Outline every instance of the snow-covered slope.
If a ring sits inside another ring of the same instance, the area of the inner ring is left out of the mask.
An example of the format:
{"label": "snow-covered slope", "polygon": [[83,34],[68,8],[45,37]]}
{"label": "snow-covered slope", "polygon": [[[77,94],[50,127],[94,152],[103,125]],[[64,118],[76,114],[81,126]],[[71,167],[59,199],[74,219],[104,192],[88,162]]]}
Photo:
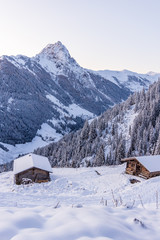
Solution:
{"label": "snow-covered slope", "polygon": [[160,220],[159,204],[160,188],[160,177],[147,180],[135,178],[141,182],[133,184],[130,183],[131,176],[124,174],[125,165],[120,166],[72,169],[62,168],[64,169],[53,168],[53,174],[51,174],[52,181],[48,183],[18,186],[13,184],[13,172],[0,173],[0,197],[1,201],[0,214],[0,237],[4,240],[32,240],[36,239],[45,240],[124,240],[159,240],[159,236],[160,232],[159,228]]}
{"label": "snow-covered slope", "polygon": [[[18,153],[25,153],[26,150],[20,152],[21,147],[16,144],[24,144],[27,142],[25,149],[30,145],[33,150],[34,143],[38,139],[37,143],[42,142],[39,146],[58,140],[63,135],[71,131],[74,131],[82,127],[85,120],[98,115],[105,111],[109,107],[126,99],[131,92],[122,88],[94,73],[91,73],[87,70],[79,66],[76,62],[70,55],[68,51],[61,42],[49,45],[33,58],[29,58],[21,55],[15,56],[2,56],[0,59],[0,119],[1,132],[0,137],[0,151],[2,154],[1,161],[11,161],[11,154]],[[8,148],[3,144],[11,144],[17,147],[8,146]],[[16,149],[10,153],[10,149]]]}
{"label": "snow-covered slope", "polygon": [[160,128],[160,81],[159,81],[150,86],[148,91],[142,91],[130,96],[125,102],[116,105],[111,109],[108,110],[98,117],[85,122],[85,123],[82,129],[76,132],[64,136],[60,141],[41,148],[35,151],[38,154],[48,156],[53,167],[54,166],[66,166],[77,167],[82,165],[91,166],[95,166],[119,164],[123,158],[133,156],[160,154],[160,134],[159,136]]}
{"label": "snow-covered slope", "polygon": [[107,79],[119,86],[123,86],[130,89],[133,92],[141,90],[144,88],[144,89],[148,89],[149,85],[150,85],[156,81],[157,81],[160,76],[160,73],[149,72],[146,74],[141,74],[134,72],[126,70],[120,71],[103,70],[96,71],[96,73],[98,73],[106,79]]}
{"label": "snow-covered slope", "polygon": [[[0,138],[0,163],[9,161],[19,154],[26,153],[26,149],[32,151],[35,145],[40,147],[52,142],[58,140],[65,134],[78,129],[82,127],[85,120],[98,116],[107,109],[125,100],[133,91],[142,87],[148,88],[149,84],[156,79],[159,75],[150,74],[143,76],[138,74],[125,71],[121,73],[108,71],[107,75],[105,74],[100,75],[100,72],[91,71],[83,68],[70,56],[69,52],[61,42],[47,45],[39,54],[32,58],[20,55],[16,56],[2,56],[0,59],[0,122],[1,129]],[[23,149],[19,144],[26,144]],[[13,144],[9,146],[4,144]]]}
{"label": "snow-covered slope", "polygon": [[60,74],[64,74],[64,69],[70,69],[76,71],[81,74],[82,73],[82,69],[74,59],[70,56],[69,52],[65,46],[64,46],[60,41],[55,44],[50,44],[45,47],[41,52],[34,57],[32,59],[37,62],[46,70],[50,73],[54,74],[55,75]]}

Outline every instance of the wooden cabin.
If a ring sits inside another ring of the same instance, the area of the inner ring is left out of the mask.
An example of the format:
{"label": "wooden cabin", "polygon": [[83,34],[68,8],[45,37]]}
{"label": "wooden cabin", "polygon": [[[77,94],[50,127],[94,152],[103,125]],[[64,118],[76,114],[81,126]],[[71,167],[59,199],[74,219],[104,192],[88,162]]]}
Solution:
{"label": "wooden cabin", "polygon": [[21,184],[25,184],[34,182],[38,183],[50,181],[50,174],[52,171],[51,166],[48,160],[48,158],[34,154],[30,153],[30,154],[24,156],[16,159],[14,160],[13,169],[14,173],[14,177],[15,183],[19,185]]}
{"label": "wooden cabin", "polygon": [[151,155],[151,156],[133,157],[122,159],[121,162],[126,162],[126,168],[125,172],[128,174],[129,174],[142,177],[147,179],[152,177],[159,176],[160,176],[160,155]]}

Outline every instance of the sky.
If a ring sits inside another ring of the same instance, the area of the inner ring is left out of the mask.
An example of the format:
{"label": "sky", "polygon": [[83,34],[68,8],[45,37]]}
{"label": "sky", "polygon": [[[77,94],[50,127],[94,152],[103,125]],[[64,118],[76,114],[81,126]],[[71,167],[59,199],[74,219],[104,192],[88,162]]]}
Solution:
{"label": "sky", "polygon": [[82,67],[95,70],[101,70],[105,69],[116,70],[121,70],[126,69],[137,72],[144,73],[151,71],[156,72],[160,72],[160,63],[159,59],[160,55],[160,0],[0,0],[0,55],[15,55],[22,54],[31,57],[40,52],[46,45],[60,41],[66,46],[72,56]]}

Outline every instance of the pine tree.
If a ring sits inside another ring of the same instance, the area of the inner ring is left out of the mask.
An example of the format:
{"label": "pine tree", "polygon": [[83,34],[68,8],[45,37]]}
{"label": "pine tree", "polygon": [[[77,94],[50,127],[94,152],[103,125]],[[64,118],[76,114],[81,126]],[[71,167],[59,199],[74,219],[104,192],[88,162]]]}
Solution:
{"label": "pine tree", "polygon": [[125,145],[125,141],[122,139],[120,139],[116,152],[116,164],[119,164],[121,161],[121,159],[125,158],[126,154]]}
{"label": "pine tree", "polygon": [[82,140],[84,140],[88,139],[89,135],[89,131],[90,129],[88,121],[86,121],[82,129],[80,136]]}
{"label": "pine tree", "polygon": [[105,146],[101,145],[96,155],[95,160],[96,161],[94,161],[96,166],[101,166],[105,164],[105,158],[104,151],[104,147]]}
{"label": "pine tree", "polygon": [[111,133],[113,137],[115,134],[115,126],[116,125],[112,124],[112,128]]}
{"label": "pine tree", "polygon": [[155,150],[154,154],[156,155],[160,154],[160,133],[157,141]]}
{"label": "pine tree", "polygon": [[97,136],[96,123],[96,121],[93,121],[90,126],[89,137],[91,142],[93,142],[93,141]]}

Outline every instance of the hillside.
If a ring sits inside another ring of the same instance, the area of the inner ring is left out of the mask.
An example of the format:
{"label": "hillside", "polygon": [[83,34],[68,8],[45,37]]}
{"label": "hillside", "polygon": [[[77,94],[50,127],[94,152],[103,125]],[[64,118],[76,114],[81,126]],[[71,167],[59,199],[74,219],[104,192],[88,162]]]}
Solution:
{"label": "hillside", "polygon": [[[114,104],[126,99],[130,93],[129,89],[121,88],[97,74],[91,73],[79,66],[76,62],[70,55],[68,51],[62,43],[58,42],[54,44],[49,45],[33,58],[29,58],[21,55],[15,56],[2,56],[0,59],[0,117],[1,130],[0,141],[9,144],[17,144],[29,142],[37,135],[42,133],[37,133],[38,129],[43,128],[43,124],[49,125],[48,128],[50,127],[52,132],[57,132],[63,135],[65,133],[79,128],[83,124],[84,120],[100,114]],[[42,137],[47,138],[47,136],[42,134]]]}
{"label": "hillside", "polygon": [[19,186],[13,184],[13,172],[0,173],[0,197],[1,201],[0,218],[0,235],[2,240],[25,240],[29,239],[52,240],[120,240],[122,239],[127,240],[159,240],[159,236],[160,232],[159,228],[160,220],[159,204],[155,197],[160,195],[160,177],[147,180],[136,178],[141,181],[132,185],[130,181],[131,176],[124,174],[125,165],[116,166],[89,168],[54,168],[53,173],[51,177],[52,181],[47,183]]}
{"label": "hillside", "polygon": [[115,166],[107,166],[83,168],[53,168],[53,173],[51,173],[51,182],[39,184],[35,183],[30,185],[14,185],[14,176],[12,171],[8,172],[0,173],[0,188],[1,206],[8,206],[13,207],[16,202],[19,208],[27,206],[33,207],[41,205],[42,206],[55,206],[58,201],[60,205],[65,206],[75,205],[81,204],[85,206],[99,205],[102,198],[107,201],[108,208],[114,206],[111,190],[115,193],[115,198],[118,198],[118,206],[122,205],[119,199],[120,195],[124,205],[126,204],[131,205],[135,199],[134,207],[139,207],[141,204],[138,195],[140,194],[142,197],[144,205],[150,205],[150,207],[155,207],[155,202],[154,195],[156,191],[159,191],[160,182],[159,181],[160,177],[157,177],[146,180],[142,178],[134,176],[135,179],[139,180],[141,182],[131,185],[130,180],[133,176],[124,173],[125,171],[125,164]]}
{"label": "hillside", "polygon": [[[148,89],[149,85],[155,81],[159,75],[151,73],[146,75],[135,73],[128,71],[123,72],[111,71],[97,72],[89,70],[83,68],[70,56],[69,52],[61,42],[47,45],[39,54],[32,58],[20,55],[16,56],[2,56],[0,59],[0,123],[1,127],[0,131],[0,147],[1,163],[6,162],[11,160],[19,154],[34,150],[35,148],[46,145],[61,138],[64,134],[75,131],[83,126],[85,120],[99,115],[109,108],[116,104],[126,100],[128,96],[136,90],[144,88]],[[26,143],[26,146],[20,146]]]}
{"label": "hillside", "polygon": [[156,154],[160,154],[160,134],[159,136],[160,128],[160,80],[158,82],[152,85],[147,92],[143,90],[134,94],[135,95],[130,96],[128,100],[122,103],[117,105],[104,113],[99,117],[95,118],[94,120],[86,121],[82,129],[74,133],[64,136],[59,142],[51,144],[43,148],[36,149],[35,153],[49,157],[52,166],[62,166],[60,167],[69,166],[73,167],[84,166],[96,166],[118,164],[120,163],[121,158],[131,156]]}
{"label": "hillside", "polygon": [[11,161],[20,154],[31,152],[38,147],[42,147],[48,144],[59,140],[64,135],[68,133],[82,128],[86,119],[90,119],[99,115],[116,104],[126,100],[131,93],[138,89],[148,89],[149,85],[155,81],[159,75],[151,73],[147,75],[135,73],[128,71],[123,72],[111,71],[97,72],[85,69],[78,64],[71,56],[68,50],[60,41],[56,43],[47,45],[39,54],[32,58],[20,55],[16,56],[4,56],[0,57],[0,124],[0,163],[5,163]]}

